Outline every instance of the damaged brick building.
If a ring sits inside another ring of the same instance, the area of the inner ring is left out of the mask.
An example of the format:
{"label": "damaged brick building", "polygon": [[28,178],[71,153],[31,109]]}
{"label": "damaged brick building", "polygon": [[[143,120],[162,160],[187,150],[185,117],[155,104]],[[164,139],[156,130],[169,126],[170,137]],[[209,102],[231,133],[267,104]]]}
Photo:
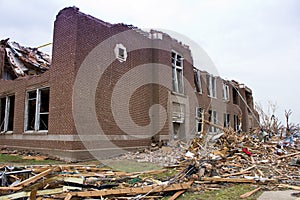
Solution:
{"label": "damaged brick building", "polygon": [[[170,77],[164,77],[171,86],[171,90],[158,84],[146,84],[136,89],[131,96],[128,109],[132,119],[138,126],[147,126],[150,122],[149,110],[153,104],[159,104],[165,108],[168,116],[163,126],[155,136],[155,140],[187,139],[187,135],[194,136],[202,131],[214,133],[221,130],[216,127],[204,122],[205,120],[223,127],[231,127],[236,131],[248,131],[257,127],[257,114],[253,107],[252,91],[244,85],[234,81],[229,81],[200,70],[202,66],[194,66],[191,49],[164,33],[156,31],[145,32],[131,25],[108,23],[81,12],[75,6],[61,10],[57,15],[54,27],[52,58],[43,53],[36,48],[27,48],[8,40],[2,40],[0,45],[0,96],[1,100],[0,105],[1,114],[0,119],[0,146],[21,149],[29,149],[58,156],[62,158],[72,160],[85,159],[91,156],[78,135],[78,128],[75,123],[73,109],[74,86],[78,71],[88,54],[102,42],[119,33],[126,33],[128,37],[124,37],[123,40],[112,42],[110,49],[103,49],[103,55],[109,52],[115,56],[115,60],[105,69],[97,85],[94,104],[98,122],[106,136],[103,140],[111,140],[118,148],[129,149],[148,146],[153,139],[152,135],[138,139],[133,139],[122,129],[118,125],[114,118],[111,100],[114,88],[122,76],[137,66],[149,63],[158,63],[169,67]],[[182,79],[186,79],[193,89],[193,93],[197,100],[197,106],[190,105],[187,86]],[[163,46],[161,49],[145,48],[131,50],[131,45],[136,41],[142,44]],[[105,152],[111,150],[104,146],[97,146],[98,150]],[[89,118],[82,117],[82,121],[86,121],[86,129],[89,125]],[[85,131],[84,124],[80,128]],[[133,83],[129,81],[128,86]]]}

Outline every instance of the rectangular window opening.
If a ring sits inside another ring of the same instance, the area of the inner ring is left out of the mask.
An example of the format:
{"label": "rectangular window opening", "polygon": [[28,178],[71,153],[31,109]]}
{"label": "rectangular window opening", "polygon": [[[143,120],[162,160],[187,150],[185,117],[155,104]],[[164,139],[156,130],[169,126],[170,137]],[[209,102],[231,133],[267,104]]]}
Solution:
{"label": "rectangular window opening", "polygon": [[49,109],[49,96],[50,89],[48,88],[41,88],[43,89],[39,89],[32,91],[28,91],[26,95],[27,99],[26,104],[25,127],[25,131],[47,131],[48,129]]}
{"label": "rectangular window opening", "polygon": [[208,95],[210,97],[216,98],[217,97],[216,94],[216,77],[215,77],[211,74],[206,74],[206,81],[207,85]]}
{"label": "rectangular window opening", "polygon": [[223,84],[223,98],[225,101],[229,101],[229,86],[225,84]]}
{"label": "rectangular window opening", "polygon": [[233,100],[233,104],[236,104],[237,106],[238,102],[238,94],[235,87],[234,86],[232,90]]}
{"label": "rectangular window opening", "polygon": [[[209,122],[212,124],[217,125],[218,121],[217,111],[213,110],[209,110]],[[216,127],[212,125],[210,125],[209,130],[209,132],[214,133],[218,131],[217,127]]]}
{"label": "rectangular window opening", "polygon": [[3,133],[10,131],[13,131],[14,118],[14,114],[15,96],[13,95],[11,96],[2,97],[0,100],[0,111],[1,109],[0,118],[0,132]]}
{"label": "rectangular window opening", "polygon": [[194,78],[195,88],[196,92],[201,93],[202,93],[201,77],[201,74],[199,70],[195,70],[194,73]]}
{"label": "rectangular window opening", "polygon": [[238,115],[234,115],[234,131],[239,131],[241,129],[240,124],[240,120]]}
{"label": "rectangular window opening", "polygon": [[173,51],[172,52],[172,69],[173,91],[178,93],[182,93],[184,92],[183,75],[183,57],[177,53]]}
{"label": "rectangular window opening", "polygon": [[230,114],[224,113],[224,126],[225,128],[229,128],[230,126]]}
{"label": "rectangular window opening", "polygon": [[202,113],[203,115],[202,111],[203,112],[201,107],[197,107],[196,110],[196,127],[197,133],[200,133],[202,130],[202,125],[203,127],[202,120]]}

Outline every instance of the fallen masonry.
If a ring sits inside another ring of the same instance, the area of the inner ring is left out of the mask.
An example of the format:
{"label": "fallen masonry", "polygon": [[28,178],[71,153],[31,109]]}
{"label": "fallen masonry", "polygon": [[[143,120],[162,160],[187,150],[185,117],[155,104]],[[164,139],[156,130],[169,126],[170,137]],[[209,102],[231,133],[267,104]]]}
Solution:
{"label": "fallen masonry", "polygon": [[[300,164],[299,138],[296,134],[292,139],[286,137],[283,141],[275,136],[268,141],[260,140],[259,133],[251,135],[244,133],[238,135],[230,130],[217,136],[203,135],[194,139],[188,144],[177,142],[172,146],[153,147],[155,151],[148,150],[141,152],[124,154],[122,159],[134,159],[140,162],[145,161],[168,163],[165,169],[130,173],[112,170],[102,165],[72,165],[15,167],[1,166],[1,176],[0,199],[17,199],[25,197],[32,199],[69,199],[92,198],[121,199],[159,199],[164,196],[172,196],[168,199],[175,199],[186,191],[197,192],[220,189],[228,184],[254,184],[256,188],[240,196],[240,198],[246,198],[261,190],[289,189],[300,190],[299,168]],[[171,169],[177,173],[161,178],[153,178],[155,174],[162,174]],[[161,158],[168,154],[175,157],[168,161]],[[157,160],[151,160],[154,156]]]}

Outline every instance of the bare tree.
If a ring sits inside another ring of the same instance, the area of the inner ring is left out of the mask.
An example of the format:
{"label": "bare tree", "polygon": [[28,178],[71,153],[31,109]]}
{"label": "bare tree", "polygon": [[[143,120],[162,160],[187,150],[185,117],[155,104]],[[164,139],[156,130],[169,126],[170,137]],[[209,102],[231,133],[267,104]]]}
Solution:
{"label": "bare tree", "polygon": [[259,113],[260,119],[260,124],[262,129],[269,134],[269,136],[270,138],[273,134],[278,135],[279,133],[282,134],[283,126],[276,115],[275,116],[276,111],[278,108],[277,104],[270,101],[268,101],[268,103],[267,112],[265,112],[261,104],[256,103],[255,108],[258,113]]}

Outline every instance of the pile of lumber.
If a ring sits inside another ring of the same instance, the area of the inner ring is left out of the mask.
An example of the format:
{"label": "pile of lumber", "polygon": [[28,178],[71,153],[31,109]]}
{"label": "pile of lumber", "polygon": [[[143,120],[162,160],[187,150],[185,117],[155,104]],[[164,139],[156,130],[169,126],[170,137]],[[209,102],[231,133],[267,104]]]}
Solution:
{"label": "pile of lumber", "polygon": [[42,166],[20,167],[13,167],[3,166],[1,169],[1,175],[0,200],[25,198],[36,199],[78,199],[87,198],[124,199],[156,199],[161,197],[165,194],[172,194],[174,199],[191,187],[193,181],[187,180],[183,180],[173,177],[166,181],[162,181],[146,177],[151,175],[164,173],[167,169],[130,173],[114,171],[108,168],[101,167],[94,165],[61,165],[57,166]]}
{"label": "pile of lumber", "polygon": [[[0,169],[0,199],[20,199],[24,198],[35,199],[149,199],[160,199],[164,196],[169,196],[169,200],[174,200],[186,191],[195,192],[202,192],[208,190],[218,190],[229,184],[249,184],[257,186],[252,190],[240,196],[245,199],[260,190],[279,188],[289,188],[300,191],[300,163],[299,138],[286,138],[282,139],[274,137],[267,140],[257,135],[251,135],[244,133],[237,134],[230,131],[219,134],[213,135],[206,134],[193,139],[189,144],[177,146],[182,154],[174,163],[161,170],[156,170],[131,173],[116,171],[102,165],[51,165],[11,167],[3,165]],[[163,155],[171,150],[167,147],[163,146],[160,150]],[[176,173],[162,178],[161,174],[166,174],[171,170]]]}

